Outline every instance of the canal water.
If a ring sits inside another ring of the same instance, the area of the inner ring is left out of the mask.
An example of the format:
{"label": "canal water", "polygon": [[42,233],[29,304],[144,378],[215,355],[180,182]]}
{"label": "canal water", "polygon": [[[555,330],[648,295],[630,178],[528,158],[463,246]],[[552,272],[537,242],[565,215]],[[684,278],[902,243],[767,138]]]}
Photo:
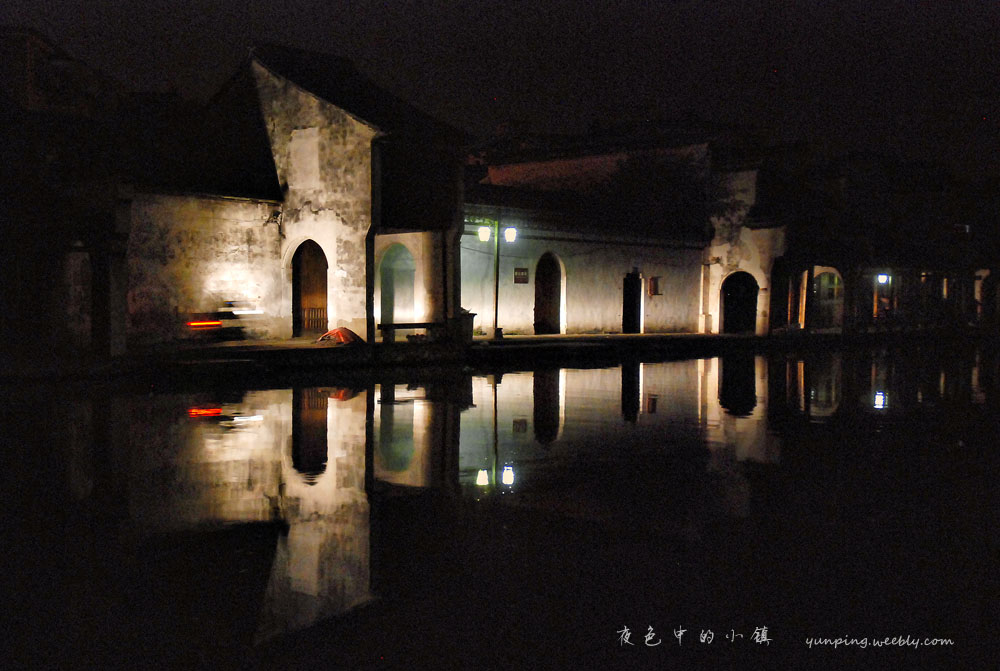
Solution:
{"label": "canal water", "polygon": [[173,381],[142,379],[116,385],[39,385],[5,389],[4,474],[7,513],[5,597],[14,635],[7,660],[14,668],[571,668],[823,666],[977,666],[995,642],[998,540],[998,363],[988,351],[936,347],[627,363],[611,368],[550,368],[492,374],[449,368],[400,379],[387,372],[367,381],[317,373],[298,379],[198,379],[199,370]]}

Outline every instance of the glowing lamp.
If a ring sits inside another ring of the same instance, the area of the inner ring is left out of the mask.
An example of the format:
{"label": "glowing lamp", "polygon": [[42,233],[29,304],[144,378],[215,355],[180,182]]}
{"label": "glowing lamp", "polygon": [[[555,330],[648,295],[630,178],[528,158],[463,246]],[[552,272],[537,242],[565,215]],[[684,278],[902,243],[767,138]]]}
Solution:
{"label": "glowing lamp", "polygon": [[889,275],[885,274],[879,274],[877,277],[877,281],[878,283],[883,285],[888,283],[889,281]]}
{"label": "glowing lamp", "polygon": [[502,483],[505,485],[512,485],[514,481],[514,474],[512,466],[504,466],[502,474]]}
{"label": "glowing lamp", "polygon": [[489,484],[489,481],[487,471],[484,469],[480,469],[478,473],[476,483],[479,486],[485,486]]}
{"label": "glowing lamp", "polygon": [[515,242],[517,234],[517,230],[513,227],[509,227],[504,230],[504,238],[507,243],[511,243]]}
{"label": "glowing lamp", "polygon": [[480,226],[478,229],[478,237],[480,241],[485,242],[489,241],[491,233],[490,227],[486,226]]}
{"label": "glowing lamp", "polygon": [[887,402],[886,394],[881,391],[877,391],[874,396],[874,409],[885,409]]}

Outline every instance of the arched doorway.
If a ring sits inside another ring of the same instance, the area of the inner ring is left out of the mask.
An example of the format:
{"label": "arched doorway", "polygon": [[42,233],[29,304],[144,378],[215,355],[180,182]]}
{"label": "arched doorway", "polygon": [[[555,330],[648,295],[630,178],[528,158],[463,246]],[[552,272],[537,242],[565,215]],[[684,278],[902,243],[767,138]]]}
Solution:
{"label": "arched doorway", "polygon": [[414,321],[415,283],[415,264],[413,256],[403,244],[395,243],[386,250],[379,268],[380,314],[380,323],[388,324]]}
{"label": "arched doorway", "polygon": [[814,277],[812,296],[816,299],[813,312],[811,313],[812,323],[806,326],[818,328],[842,327],[843,323],[844,301],[844,287],[842,279],[839,273],[831,271],[824,271]]}
{"label": "arched doorway", "polygon": [[535,272],[534,331],[536,335],[543,334],[557,334],[561,332],[562,287],[562,273],[560,264],[555,255],[547,251],[539,260]]}
{"label": "arched doorway", "polygon": [[722,318],[721,333],[753,333],[756,329],[757,302],[759,286],[751,274],[742,271],[731,274],[723,283],[721,290],[721,312]]}
{"label": "arched doorway", "polygon": [[327,303],[327,260],[320,246],[312,240],[306,240],[296,250],[292,260],[292,276],[293,296],[292,300],[293,336],[299,336],[312,333],[324,333],[328,328]]}

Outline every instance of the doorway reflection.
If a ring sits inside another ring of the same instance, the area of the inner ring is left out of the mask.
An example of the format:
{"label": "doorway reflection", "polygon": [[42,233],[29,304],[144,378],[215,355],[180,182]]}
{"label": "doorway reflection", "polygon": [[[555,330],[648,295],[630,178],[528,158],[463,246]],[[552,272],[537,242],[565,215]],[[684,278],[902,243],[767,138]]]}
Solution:
{"label": "doorway reflection", "polygon": [[721,379],[719,394],[719,403],[729,414],[739,417],[748,417],[757,405],[757,392],[755,382],[755,356],[751,353],[735,353],[724,356],[719,362]]}
{"label": "doorway reflection", "polygon": [[[560,369],[535,370],[533,374],[532,387],[533,411],[532,416],[535,440],[544,445],[550,444],[558,439],[562,426],[563,415],[562,394],[562,386],[564,378]],[[515,426],[515,430],[520,427]]]}

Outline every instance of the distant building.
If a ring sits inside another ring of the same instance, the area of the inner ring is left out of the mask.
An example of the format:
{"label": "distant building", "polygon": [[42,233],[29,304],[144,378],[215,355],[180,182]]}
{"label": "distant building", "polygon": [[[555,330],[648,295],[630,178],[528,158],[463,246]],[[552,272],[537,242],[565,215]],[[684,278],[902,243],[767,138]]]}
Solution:
{"label": "distant building", "polygon": [[722,157],[710,133],[648,127],[637,132],[581,137],[510,139],[482,149],[469,168],[473,183],[466,188],[466,223],[462,246],[463,307],[477,313],[476,326],[489,333],[493,325],[493,242],[479,239],[481,227],[516,228],[514,243],[499,242],[499,286],[498,327],[510,333],[557,333],[768,332],[768,292],[772,260],[784,252],[782,228],[747,225],[747,214],[754,205],[758,170]]}
{"label": "distant building", "polygon": [[121,131],[121,91],[103,75],[68,55],[37,32],[18,28],[0,28],[0,199],[4,204],[0,217],[3,234],[0,256],[3,271],[0,285],[0,331],[6,355],[36,362],[60,351],[72,355],[95,351],[103,355],[120,351],[124,347],[123,306],[115,294],[124,281],[125,235],[115,227],[116,195],[120,165],[117,139]]}
{"label": "distant building", "polygon": [[[814,156],[805,145],[769,146],[740,133],[703,127],[683,130],[657,125],[578,137],[506,137],[483,147],[469,160],[462,253],[462,305],[476,314],[476,329],[490,334],[494,321],[506,333],[768,333],[775,330],[850,330],[918,328],[962,324],[977,320],[977,300],[996,293],[971,248],[969,209],[943,170],[876,157],[851,156],[835,160]],[[498,245],[488,229],[500,231]],[[494,249],[500,258],[494,274]]]}
{"label": "distant building", "polygon": [[975,209],[962,195],[959,187],[940,166],[907,163],[878,156],[857,154],[833,160],[811,161],[797,157],[769,166],[762,189],[772,208],[758,215],[783,225],[787,231],[787,250],[774,269],[774,283],[783,289],[772,296],[772,329],[795,329],[891,330],[963,326],[978,321],[976,270],[984,261],[972,246],[972,220]]}

